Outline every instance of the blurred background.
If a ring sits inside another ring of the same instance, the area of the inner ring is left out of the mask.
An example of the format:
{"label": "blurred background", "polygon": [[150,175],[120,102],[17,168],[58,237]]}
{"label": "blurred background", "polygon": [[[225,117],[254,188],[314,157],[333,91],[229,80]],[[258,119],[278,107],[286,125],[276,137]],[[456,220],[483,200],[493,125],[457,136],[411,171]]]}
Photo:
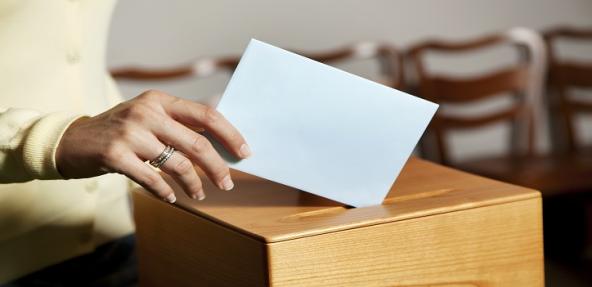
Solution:
{"label": "blurred background", "polygon": [[307,0],[293,1],[255,0],[250,1],[124,0],[116,8],[110,32],[108,63],[126,98],[131,98],[147,88],[156,88],[177,96],[212,104],[217,102],[243,50],[252,37],[442,104],[442,108],[416,150],[416,155],[444,164],[501,180],[542,190],[544,202],[546,276],[547,286],[592,286],[592,86],[592,0],[533,0],[511,1],[432,0],[404,1]]}

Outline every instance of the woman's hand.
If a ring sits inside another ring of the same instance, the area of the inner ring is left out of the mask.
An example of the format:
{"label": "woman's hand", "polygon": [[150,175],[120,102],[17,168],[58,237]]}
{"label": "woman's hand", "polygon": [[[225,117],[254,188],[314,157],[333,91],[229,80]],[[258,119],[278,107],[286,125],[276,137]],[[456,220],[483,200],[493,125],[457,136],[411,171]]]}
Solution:
{"label": "woman's hand", "polygon": [[56,160],[58,169],[65,178],[79,178],[90,177],[112,172],[124,174],[158,196],[173,203],[176,199],[172,189],[157,172],[144,162],[153,159],[162,153],[166,145],[170,145],[180,152],[175,152],[160,168],[175,179],[190,197],[201,199],[205,198],[201,182],[193,164],[197,164],[220,189],[229,190],[234,187],[227,165],[207,138],[194,131],[196,129],[204,130],[211,134],[224,145],[226,149],[239,158],[247,158],[250,154],[250,150],[241,134],[218,112],[214,108],[168,95],[158,91],[148,91],[95,117],[84,117],[74,122],[65,132],[57,149]]}

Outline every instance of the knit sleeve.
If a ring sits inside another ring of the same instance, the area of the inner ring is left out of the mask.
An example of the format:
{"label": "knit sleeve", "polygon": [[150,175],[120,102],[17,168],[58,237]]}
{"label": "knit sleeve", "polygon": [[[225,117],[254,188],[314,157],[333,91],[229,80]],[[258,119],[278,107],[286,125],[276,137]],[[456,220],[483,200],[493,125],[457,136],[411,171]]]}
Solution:
{"label": "knit sleeve", "polygon": [[0,183],[8,183],[23,182],[38,179],[63,179],[57,169],[55,159],[56,150],[64,132],[71,123],[82,116],[75,114],[63,112],[44,114],[34,110],[13,108],[5,109],[0,109]]}

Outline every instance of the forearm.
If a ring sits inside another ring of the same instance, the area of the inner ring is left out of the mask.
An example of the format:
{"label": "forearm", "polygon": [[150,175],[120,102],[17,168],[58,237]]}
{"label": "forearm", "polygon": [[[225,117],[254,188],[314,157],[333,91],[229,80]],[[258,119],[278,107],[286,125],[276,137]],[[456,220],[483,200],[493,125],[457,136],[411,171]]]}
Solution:
{"label": "forearm", "polygon": [[61,179],[62,177],[57,170],[55,160],[55,154],[57,146],[66,128],[80,116],[67,113],[59,113],[43,114],[35,110],[10,108],[0,108],[0,183],[11,183],[28,181],[36,179]]}

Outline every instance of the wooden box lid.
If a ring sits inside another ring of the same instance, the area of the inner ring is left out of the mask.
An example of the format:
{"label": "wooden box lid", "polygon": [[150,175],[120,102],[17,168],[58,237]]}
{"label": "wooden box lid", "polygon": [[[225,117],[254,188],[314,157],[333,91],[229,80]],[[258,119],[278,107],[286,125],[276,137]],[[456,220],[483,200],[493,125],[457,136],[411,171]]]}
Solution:
{"label": "wooden box lid", "polygon": [[204,178],[204,186],[207,197],[203,202],[189,198],[177,185],[173,184],[178,199],[175,205],[189,212],[208,219],[261,241],[270,243],[372,225],[404,220],[438,214],[541,197],[537,191],[473,175],[415,158],[410,158],[382,205],[359,208],[354,208],[279,184],[242,173],[233,170],[235,188],[231,191],[220,191]]}

